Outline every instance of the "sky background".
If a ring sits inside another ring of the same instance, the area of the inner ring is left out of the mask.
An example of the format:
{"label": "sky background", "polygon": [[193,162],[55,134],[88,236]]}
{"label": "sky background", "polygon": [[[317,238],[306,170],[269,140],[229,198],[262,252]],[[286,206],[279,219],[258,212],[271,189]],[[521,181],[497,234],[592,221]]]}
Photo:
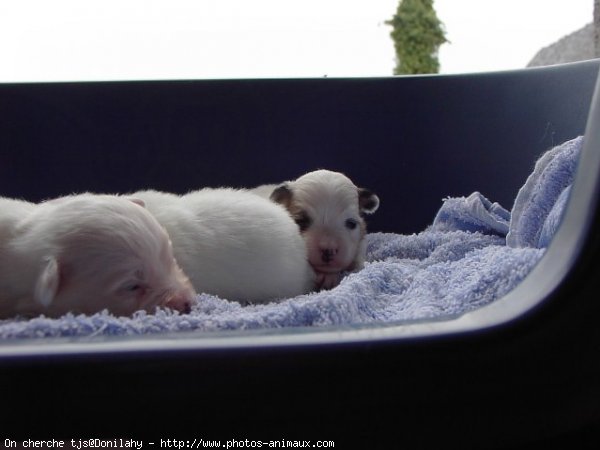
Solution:
{"label": "sky background", "polygon": [[[119,79],[287,77],[390,76],[395,63],[393,45],[389,35],[391,28],[384,23],[395,13],[399,0],[51,0],[0,0],[0,81],[114,80]],[[538,50],[593,21],[593,0],[434,0],[435,9],[444,25],[449,42],[440,48],[441,73],[458,73],[514,69],[526,66]]]}

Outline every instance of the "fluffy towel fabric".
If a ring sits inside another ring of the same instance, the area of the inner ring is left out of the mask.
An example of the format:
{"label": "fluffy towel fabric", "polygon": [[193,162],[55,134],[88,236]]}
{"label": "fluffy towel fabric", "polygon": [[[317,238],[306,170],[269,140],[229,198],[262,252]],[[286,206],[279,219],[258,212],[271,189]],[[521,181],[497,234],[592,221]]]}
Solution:
{"label": "fluffy towel fabric", "polygon": [[60,319],[36,318],[29,320],[4,321],[0,326],[0,337],[15,338],[115,335],[138,335],[179,331],[240,330],[308,326],[347,325],[387,322],[402,322],[418,320],[431,320],[456,316],[486,304],[508,292],[525,277],[542,254],[542,249],[509,249],[499,237],[461,231],[445,232],[426,232],[410,236],[377,233],[369,235],[369,262],[361,272],[350,274],[333,290],[301,296],[272,304],[245,306],[202,293],[190,314],[182,315],[165,310],[154,314],[138,313],[132,318],[117,318],[105,312],[89,316],[67,315]]}
{"label": "fluffy towel fabric", "polygon": [[509,226],[511,214],[498,203],[493,203],[485,197],[480,192],[475,192],[468,197],[450,198],[444,199],[444,203],[438,212],[433,222],[432,229],[438,231],[445,231],[460,230],[490,234],[496,234],[500,236],[506,236],[509,230]]}
{"label": "fluffy towel fabric", "polygon": [[[512,209],[510,228],[507,238],[507,245],[511,247],[534,247],[541,248],[549,242],[548,234],[542,235],[544,224],[548,218],[557,226],[560,220],[564,206],[568,197],[569,187],[573,182],[580,153],[583,146],[583,137],[580,136],[548,151],[537,161],[534,170],[518,193]],[[546,233],[551,231],[552,223],[547,224]],[[550,215],[555,205],[559,208]],[[567,194],[558,202],[566,189]]]}
{"label": "fluffy towel fabric", "polygon": [[[477,193],[465,198],[445,200],[431,227],[419,234],[407,235],[376,233],[368,235],[367,265],[361,272],[348,274],[334,290],[305,295],[271,304],[245,306],[206,294],[199,295],[191,313],[186,315],[164,310],[151,314],[140,312],[130,318],[116,317],[104,312],[89,316],[69,314],[59,319],[39,318],[0,320],[0,338],[11,343],[16,339],[61,337],[76,338],[93,338],[99,336],[129,336],[179,332],[202,332],[317,326],[354,326],[362,324],[389,323],[448,319],[488,304],[511,290],[524,279],[540,258],[560,222],[572,180],[581,139],[574,139],[552,150],[543,156],[517,197],[511,218],[506,210]],[[507,232],[513,245],[505,245]]]}
{"label": "fluffy towel fabric", "polygon": [[538,248],[544,248],[548,247],[560,224],[570,195],[571,185],[568,185],[559,196],[554,205],[545,219],[542,229],[540,233],[537,245]]}
{"label": "fluffy towel fabric", "polygon": [[511,212],[509,212],[497,203],[493,203],[477,191],[467,197],[447,198],[438,212],[430,229],[440,231],[462,230],[502,236],[506,236],[506,245],[517,248],[524,247],[543,248],[547,247],[559,226],[564,212],[575,175],[580,153],[583,146],[583,137],[581,136],[564,143],[546,152],[537,162],[534,169],[518,193]]}

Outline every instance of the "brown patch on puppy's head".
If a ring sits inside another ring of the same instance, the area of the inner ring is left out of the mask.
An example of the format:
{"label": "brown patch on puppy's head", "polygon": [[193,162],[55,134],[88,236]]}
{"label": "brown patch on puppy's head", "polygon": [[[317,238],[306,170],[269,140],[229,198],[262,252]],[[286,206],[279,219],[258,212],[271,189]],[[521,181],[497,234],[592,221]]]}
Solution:
{"label": "brown patch on puppy's head", "polygon": [[281,204],[289,210],[292,200],[293,194],[288,183],[283,183],[274,189],[270,196],[270,198],[273,202]]}
{"label": "brown patch on puppy's head", "polygon": [[368,189],[362,188],[358,188],[358,192],[359,206],[361,213],[368,214],[372,214],[378,209],[380,201],[377,195],[376,195]]}

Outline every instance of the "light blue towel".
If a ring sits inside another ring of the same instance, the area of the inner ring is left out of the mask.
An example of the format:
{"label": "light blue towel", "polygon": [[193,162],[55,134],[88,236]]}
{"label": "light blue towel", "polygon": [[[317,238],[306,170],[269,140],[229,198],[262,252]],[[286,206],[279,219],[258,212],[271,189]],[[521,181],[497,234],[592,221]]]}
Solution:
{"label": "light blue towel", "polygon": [[[559,209],[554,211],[552,219],[555,226],[559,224],[569,191],[567,189],[573,182],[581,150],[583,146],[583,137],[580,136],[548,151],[537,161],[534,170],[518,193],[511,212],[510,230],[506,237],[508,247],[535,247],[540,248],[549,243],[548,234],[542,236],[543,226],[556,204]],[[565,191],[566,193],[561,202],[556,202]]]}
{"label": "light blue towel", "polygon": [[505,209],[498,203],[493,203],[479,192],[475,192],[468,197],[447,198],[438,212],[434,220],[432,227],[433,230],[442,231],[461,230],[506,236],[509,230],[510,216],[510,212]]}
{"label": "light blue towel", "polygon": [[37,318],[26,320],[6,320],[0,322],[0,335],[3,339],[16,338],[110,336],[139,335],[180,331],[206,332],[220,330],[272,329],[290,327],[341,325],[348,326],[361,324],[423,320],[437,320],[456,316],[484,305],[505,294],[524,278],[542,254],[542,250],[507,248],[500,237],[460,231],[447,232],[426,232],[410,236],[376,233],[368,236],[368,262],[362,271],[350,274],[333,290],[301,296],[272,304],[245,306],[205,294],[200,295],[190,314],[184,315],[164,310],[154,314],[139,312],[133,318],[115,317],[105,312],[89,316],[69,314],[59,319]]}
{"label": "light blue towel", "polygon": [[[523,280],[542,256],[560,222],[567,200],[582,140],[578,138],[548,152],[540,160],[516,199],[511,218],[505,209],[476,192],[467,198],[445,199],[431,227],[418,234],[408,235],[377,233],[367,235],[368,248],[366,266],[361,272],[348,274],[336,289],[301,296],[265,305],[245,306],[206,294],[199,295],[189,315],[163,310],[153,314],[140,312],[129,318],[119,317],[103,312],[88,316],[70,314],[58,319],[45,318],[0,320],[0,337],[8,346],[13,339],[64,337],[87,338],[98,336],[131,336],[178,332],[206,333],[221,330],[277,329],[284,327],[355,326],[362,324],[389,323],[448,319],[488,304],[507,293]],[[512,245],[506,245],[506,233]]]}
{"label": "light blue towel", "polygon": [[534,169],[518,193],[510,213],[497,203],[493,203],[477,191],[467,197],[447,198],[438,212],[430,230],[441,231],[462,230],[502,236],[506,236],[506,244],[511,247],[525,247],[544,248],[548,246],[561,222],[575,174],[579,157],[583,144],[583,137],[581,136],[564,143],[544,153],[535,165]]}
{"label": "light blue towel", "polygon": [[562,220],[570,194],[572,185],[568,185],[561,193],[545,219],[539,238],[537,245],[538,248],[546,248],[550,243],[562,221]]}

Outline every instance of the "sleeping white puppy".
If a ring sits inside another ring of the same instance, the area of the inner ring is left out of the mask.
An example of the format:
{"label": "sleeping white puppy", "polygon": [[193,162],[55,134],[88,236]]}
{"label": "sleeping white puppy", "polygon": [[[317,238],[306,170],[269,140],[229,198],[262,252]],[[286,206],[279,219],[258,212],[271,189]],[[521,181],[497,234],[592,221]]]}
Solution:
{"label": "sleeping white puppy", "polygon": [[197,291],[215,295],[225,299],[244,302],[258,303],[297,296],[312,291],[315,284],[315,275],[307,260],[306,248],[295,223],[281,206],[243,190],[220,188],[198,190],[182,196],[156,191],[141,191],[130,195],[144,201],[146,207],[168,231],[173,245],[175,257]]}
{"label": "sleeping white puppy", "polygon": [[195,294],[190,282],[176,263],[167,234],[153,216],[141,206],[141,202],[119,197],[84,194],[64,197],[37,204],[0,197],[0,314],[0,319],[18,315],[31,316],[42,314],[52,317],[58,317],[68,312],[90,314],[106,309],[117,315],[129,315],[140,309],[152,312],[160,305],[184,312],[189,311]]}
{"label": "sleeping white puppy", "polygon": [[327,170],[318,170],[306,174],[295,180],[278,185],[262,185],[250,191],[257,195],[270,198],[274,202],[284,205],[299,227],[306,244],[310,263],[317,275],[317,286],[326,289],[334,288],[339,282],[343,271],[357,271],[363,268],[366,254],[366,243],[364,237],[366,233],[366,224],[361,215],[374,213],[379,208],[379,197],[369,190],[357,187],[350,179],[341,173]]}

